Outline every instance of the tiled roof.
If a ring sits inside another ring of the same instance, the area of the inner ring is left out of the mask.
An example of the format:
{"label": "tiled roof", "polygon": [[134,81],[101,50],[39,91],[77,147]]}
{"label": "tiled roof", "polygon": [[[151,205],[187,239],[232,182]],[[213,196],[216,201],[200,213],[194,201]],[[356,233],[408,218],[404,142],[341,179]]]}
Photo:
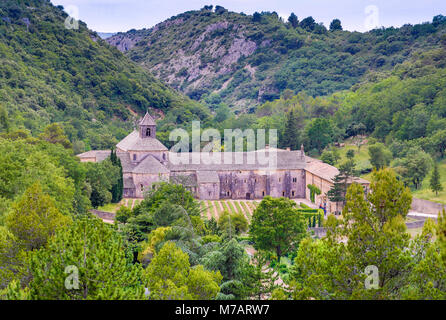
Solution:
{"label": "tiled roof", "polygon": [[97,158],[98,156],[102,158],[103,161],[108,156],[110,156],[111,152],[111,150],[91,150],[77,155],[77,157],[82,158],[80,159],[89,158]]}
{"label": "tiled roof", "polygon": [[123,173],[128,173],[132,172],[132,171],[135,166],[131,161],[130,156],[130,154],[125,152],[121,152],[117,153],[117,155],[120,159],[121,160],[121,164],[123,171]]}
{"label": "tiled roof", "polygon": [[168,150],[160,141],[155,138],[148,138],[150,137],[141,138],[138,131],[135,130],[117,144],[118,148],[125,151],[166,151]]}
{"label": "tiled roof", "polygon": [[[306,156],[306,170],[314,175],[319,177],[332,183],[334,178],[338,173],[339,175],[339,170],[335,167],[323,162],[320,160],[316,159]],[[353,181],[362,184],[368,184],[370,181],[357,177],[353,177]]]}
{"label": "tiled roof", "polygon": [[[180,155],[186,159],[185,163],[181,163],[178,159],[179,154],[169,152],[169,162],[167,166],[171,171],[222,171],[245,170],[264,170],[273,169],[283,170],[304,169],[305,162],[300,151],[265,153],[257,151],[252,152],[221,152],[209,154],[210,153],[183,153]],[[268,157],[276,157],[276,163],[271,168],[268,162]],[[220,161],[209,161],[214,157]],[[193,163],[194,159],[198,159],[200,163]],[[229,162],[224,159],[228,157]]]}
{"label": "tiled roof", "polygon": [[218,175],[216,171],[197,171],[196,173],[197,179],[197,183],[220,183],[220,180]]}
{"label": "tiled roof", "polygon": [[133,173],[148,174],[168,173],[170,172],[167,168],[151,155],[149,155],[144,159],[135,167],[132,170]]}
{"label": "tiled roof", "polygon": [[148,112],[147,112],[143,118],[139,123],[139,125],[151,126],[155,126],[156,124],[153,118],[150,116]]}

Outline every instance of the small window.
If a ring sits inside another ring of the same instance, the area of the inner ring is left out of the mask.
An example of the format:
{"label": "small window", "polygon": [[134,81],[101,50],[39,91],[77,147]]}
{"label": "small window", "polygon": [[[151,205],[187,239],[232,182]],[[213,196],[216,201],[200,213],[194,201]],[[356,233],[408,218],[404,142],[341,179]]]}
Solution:
{"label": "small window", "polygon": [[209,196],[211,196],[211,192],[208,192]]}
{"label": "small window", "polygon": [[248,180],[244,179],[244,183],[247,183],[247,181]]}
{"label": "small window", "polygon": [[281,182],[281,178],[279,178],[279,182]]}
{"label": "small window", "polygon": [[283,191],[282,194],[282,196],[285,196],[285,191]]}
{"label": "small window", "polygon": [[295,191],[292,191],[292,195],[294,198],[295,194]]}
{"label": "small window", "polygon": [[262,196],[265,196],[265,191],[262,191]]}
{"label": "small window", "polygon": [[254,179],[255,184],[257,181],[257,179]]}
{"label": "small window", "polygon": [[293,182],[297,182],[297,178],[293,178],[292,180]]}
{"label": "small window", "polygon": [[142,183],[140,186],[141,191],[144,191],[144,187]]}
{"label": "small window", "polygon": [[163,160],[166,160],[166,155],[167,154],[163,153]]}
{"label": "small window", "polygon": [[133,161],[136,161],[137,157],[137,155],[135,154],[133,154]]}
{"label": "small window", "polygon": [[146,130],[146,136],[150,137],[151,135],[151,130],[152,129],[148,128]]}

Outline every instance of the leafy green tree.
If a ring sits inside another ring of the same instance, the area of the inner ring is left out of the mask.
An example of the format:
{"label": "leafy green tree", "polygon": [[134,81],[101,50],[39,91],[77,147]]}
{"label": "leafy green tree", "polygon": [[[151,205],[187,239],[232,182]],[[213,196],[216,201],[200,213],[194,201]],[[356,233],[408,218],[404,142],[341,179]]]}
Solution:
{"label": "leafy green tree", "polygon": [[332,123],[330,120],[322,118],[316,118],[307,124],[305,131],[307,139],[307,143],[310,149],[316,149],[320,152],[333,141],[333,133],[334,135]]}
{"label": "leafy green tree", "polygon": [[374,168],[378,169],[379,170],[389,165],[391,160],[392,160],[392,155],[390,151],[381,143],[376,143],[374,144],[369,146],[368,153],[369,153],[370,161]]}
{"label": "leafy green tree", "polygon": [[248,229],[248,220],[244,217],[243,213],[239,212],[231,214],[225,210],[220,216],[218,222],[218,226],[222,233],[227,234],[231,238],[234,236],[247,231]]}
{"label": "leafy green tree", "polygon": [[141,209],[146,211],[153,212],[163,203],[166,201],[173,204],[183,207],[186,212],[190,215],[199,215],[199,206],[192,193],[186,189],[183,185],[170,183],[161,182],[156,184],[156,187],[148,191],[144,199],[141,203]]}
{"label": "leafy green tree", "polygon": [[255,244],[255,249],[266,250],[273,250],[276,254],[279,262],[282,255],[290,252],[297,247],[300,240],[305,236],[306,232],[305,223],[296,210],[294,202],[286,198],[275,199],[271,197],[267,196],[261,202],[253,213],[253,215],[249,232]]}
{"label": "leafy green tree", "polygon": [[439,130],[435,132],[432,136],[428,137],[426,143],[430,150],[434,153],[439,153],[442,159],[443,157],[444,159],[446,148],[446,129],[442,130]]}
{"label": "leafy green tree", "polygon": [[110,300],[125,299],[142,299],[144,295],[144,287],[142,283],[142,270],[140,266],[132,264],[128,254],[125,250],[122,238],[110,227],[97,218],[87,215],[77,219],[70,227],[58,230],[54,238],[50,240],[48,246],[37,251],[31,258],[30,267],[33,279],[30,285],[30,295],[32,299],[77,300],[83,300],[106,299]]}
{"label": "leafy green tree", "polygon": [[232,113],[229,107],[225,104],[221,103],[218,107],[216,111],[216,116],[215,114],[214,121],[217,123],[219,123],[224,121],[231,117]]}
{"label": "leafy green tree", "polygon": [[122,200],[123,192],[123,174],[121,162],[120,158],[117,156],[116,151],[112,147],[110,159],[112,164],[119,169],[119,171],[116,178],[117,181],[113,184],[111,190],[112,198],[111,202],[114,203],[118,203]]}
{"label": "leafy green tree", "polygon": [[334,164],[335,166],[335,161],[334,156],[332,152],[332,151],[325,150],[322,152],[321,159],[323,162],[333,166]]}
{"label": "leafy green tree", "polygon": [[444,263],[446,263],[446,210],[443,209],[442,212],[439,213],[438,218],[437,235],[440,245],[440,249],[442,257]]}
{"label": "leafy green tree", "polygon": [[201,258],[200,262],[207,270],[220,271],[223,277],[223,281],[220,287],[221,290],[217,297],[218,300],[237,299],[242,299],[246,297],[247,289],[243,281],[244,277],[244,271],[248,263],[249,265],[249,259],[243,246],[237,242],[235,238],[220,244],[213,250],[207,253]]}
{"label": "leafy green tree", "polygon": [[[380,299],[397,298],[399,290],[403,288],[412,269],[412,254],[408,249],[410,241],[410,236],[407,232],[404,220],[411,206],[412,197],[409,189],[396,179],[396,175],[390,169],[374,172],[370,187],[371,191],[365,199],[363,187],[355,183],[349,187],[346,197],[346,204],[343,211],[343,220],[339,221],[335,218],[330,217],[326,223],[327,231],[327,237],[320,240],[305,239],[300,245],[292,275],[293,286],[294,290],[293,297],[307,299]],[[366,270],[367,266],[376,266],[378,271],[378,288],[366,288]],[[339,240],[348,239],[345,244]]]}
{"label": "leafy green tree", "polygon": [[245,288],[247,297],[259,300],[263,300],[271,295],[274,290],[279,287],[276,283],[279,278],[278,272],[271,267],[268,254],[260,251],[257,251],[251,259],[251,263],[246,264],[242,272],[243,276],[243,281],[245,284]]}
{"label": "leafy green tree", "polygon": [[31,250],[38,249],[46,244],[51,236],[55,233],[57,229],[69,224],[70,219],[59,212],[52,198],[43,192],[39,183],[35,183],[25,191],[24,195],[12,206],[12,210],[6,218],[6,225],[8,229],[15,237],[21,246],[27,250]]}
{"label": "leafy green tree", "polygon": [[338,204],[340,203],[345,204],[345,197],[349,184],[351,184],[352,178],[354,174],[355,170],[355,163],[350,160],[342,164],[339,168],[339,173],[334,177],[333,181],[333,185],[327,193],[329,200],[336,203],[336,211],[338,211]]}
{"label": "leafy green tree", "polygon": [[297,16],[292,12],[289,17],[288,20],[288,21],[293,28],[297,28],[299,25],[299,21]]}
{"label": "leafy green tree", "polygon": [[161,249],[155,256],[144,272],[145,277],[150,296],[150,298],[160,300],[181,300],[185,299],[202,300],[214,299],[220,290],[219,285],[222,279],[220,272],[207,271],[200,265],[193,268],[190,267],[188,255],[178,248],[171,242],[166,242]]}
{"label": "leafy green tree", "polygon": [[421,186],[422,182],[428,173],[432,164],[432,160],[430,156],[419,147],[415,147],[410,149],[407,153],[407,157],[399,160],[396,164],[398,168],[398,173],[402,176],[404,180],[407,184],[412,183],[417,190]]}
{"label": "leafy green tree", "polygon": [[427,219],[424,224],[422,233],[413,240],[410,248],[414,258],[413,261],[414,266],[409,275],[406,284],[401,290],[400,294],[402,299],[416,300],[444,300],[446,297],[446,266],[444,261],[441,256],[441,240],[438,238],[434,240],[434,237],[439,227],[431,219]]}
{"label": "leafy green tree", "polygon": [[16,280],[20,283],[23,280],[29,278],[27,271],[27,253],[25,252],[17,239],[7,228],[0,226],[0,290],[7,288],[9,282]]}
{"label": "leafy green tree", "polygon": [[438,164],[435,164],[434,167],[430,181],[430,186],[432,191],[436,193],[437,196],[438,194],[438,192],[443,190],[443,187],[441,183],[439,170],[438,169]]}
{"label": "leafy green tree", "polygon": [[348,150],[346,154],[347,159],[352,160],[353,160],[355,155],[354,150]]}
{"label": "leafy green tree", "polygon": [[10,124],[7,111],[5,107],[1,106],[0,107],[0,128],[7,133],[9,133],[10,128]]}
{"label": "leafy green tree", "polygon": [[288,147],[292,150],[298,150],[300,147],[300,140],[299,133],[301,129],[301,120],[298,115],[297,112],[292,109],[287,115],[286,123],[283,134],[283,138],[280,142],[283,147]]}
{"label": "leafy green tree", "polygon": [[71,148],[72,146],[65,134],[64,131],[60,125],[56,123],[54,123],[47,126],[44,131],[40,136],[41,139],[53,144],[60,144],[66,148]]}
{"label": "leafy green tree", "polygon": [[119,183],[120,175],[120,168],[112,163],[110,159],[107,159],[103,161],[98,163],[87,163],[87,172],[86,179],[89,184],[91,188],[91,192],[90,199],[92,206],[95,208],[99,207],[111,202],[113,198],[112,190],[114,185]]}
{"label": "leafy green tree", "polygon": [[[56,207],[63,213],[67,215],[73,211],[73,205],[75,201],[75,189],[72,178],[67,177],[67,173],[73,173],[73,177],[77,174],[75,168],[80,168],[74,165],[71,167],[70,157],[65,154],[61,154],[60,158],[46,150],[35,140],[30,141],[20,138],[17,140],[7,140],[0,138],[0,195],[3,199],[12,200],[21,195],[32,185],[37,181],[41,184],[43,191],[48,194],[54,199]],[[67,168],[64,167],[66,162]]]}
{"label": "leafy green tree", "polygon": [[316,23],[314,19],[310,16],[302,20],[299,25],[302,29],[304,29],[308,31],[313,31],[315,29],[316,25]]}
{"label": "leafy green tree", "polygon": [[310,199],[312,203],[315,203],[315,196],[321,194],[321,190],[316,186],[312,184],[307,185],[307,186],[310,191]]}
{"label": "leafy green tree", "polygon": [[126,223],[129,218],[132,217],[132,210],[129,208],[125,206],[121,206],[117,211],[116,213],[115,220],[122,223]]}
{"label": "leafy green tree", "polygon": [[260,22],[262,18],[261,14],[257,12],[254,12],[253,17],[253,22]]}
{"label": "leafy green tree", "polygon": [[330,24],[329,30],[332,31],[340,30],[342,31],[343,29],[341,23],[342,22],[338,19],[334,19]]}

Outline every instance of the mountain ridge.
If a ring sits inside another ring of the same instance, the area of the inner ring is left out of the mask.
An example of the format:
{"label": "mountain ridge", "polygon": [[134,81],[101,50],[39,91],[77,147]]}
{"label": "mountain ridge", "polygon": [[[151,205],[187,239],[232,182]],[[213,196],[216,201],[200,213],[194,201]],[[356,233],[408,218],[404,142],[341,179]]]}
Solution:
{"label": "mountain ridge", "polygon": [[310,17],[296,22],[285,22],[274,12],[256,13],[252,16],[228,11],[221,7],[207,6],[200,10],[189,11],[170,18],[148,29],[132,30],[108,38],[107,42],[122,51],[134,61],[144,66],[157,77],[196,100],[204,101],[213,109],[222,101],[238,112],[248,112],[264,102],[277,99],[285,89],[291,89],[295,94],[304,91],[313,96],[327,95],[337,91],[348,89],[360,81],[369,71],[390,70],[397,64],[406,60],[415,52],[439,47],[439,40],[446,28],[441,22],[444,16],[436,16],[433,22],[417,25],[406,25],[400,28],[377,29],[365,33],[344,31],[336,29],[328,30]]}
{"label": "mountain ridge", "polygon": [[109,148],[126,135],[132,128],[135,114],[143,115],[149,107],[161,114],[173,117],[172,122],[180,124],[195,118],[206,118],[209,114],[206,108],[159,81],[145,69],[133,62],[102,40],[96,32],[90,30],[85,23],[79,21],[79,29],[67,29],[64,24],[68,16],[61,6],[56,7],[47,0],[27,0],[19,1],[5,0],[0,3],[0,108],[6,110],[10,130],[28,130],[34,135],[39,134],[49,123],[60,122],[72,142],[80,141],[85,144],[85,148]]}

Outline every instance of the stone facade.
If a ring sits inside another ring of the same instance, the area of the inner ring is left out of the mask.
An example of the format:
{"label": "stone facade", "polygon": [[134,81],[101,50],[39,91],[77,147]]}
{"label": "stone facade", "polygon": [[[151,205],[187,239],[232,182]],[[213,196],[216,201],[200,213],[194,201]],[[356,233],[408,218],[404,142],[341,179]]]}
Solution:
{"label": "stone facade", "polygon": [[[266,196],[279,197],[285,197],[293,199],[311,199],[307,184],[314,184],[322,191],[321,195],[316,197],[316,205],[326,206],[329,213],[336,210],[335,205],[326,200],[326,194],[333,184],[332,180],[338,172],[336,168],[306,156],[303,149],[295,151],[267,148],[263,150],[242,153],[232,152],[210,154],[204,153],[187,153],[183,163],[176,160],[179,154],[169,152],[165,146],[156,139],[156,124],[148,112],[139,123],[138,128],[116,145],[117,156],[121,159],[123,170],[124,187],[123,196],[131,198],[142,198],[147,190],[153,187],[154,183],[162,181],[172,181],[185,185],[197,198],[205,200],[232,199],[261,199]],[[89,151],[78,156],[82,162],[98,162],[104,160],[110,155],[110,151]],[[273,156],[277,159],[273,167],[260,161],[261,156]],[[210,163],[206,161],[195,162],[193,158],[208,159],[211,154],[218,161]],[[358,178],[357,182],[367,185],[367,181]],[[233,161],[226,162],[226,157]]]}

